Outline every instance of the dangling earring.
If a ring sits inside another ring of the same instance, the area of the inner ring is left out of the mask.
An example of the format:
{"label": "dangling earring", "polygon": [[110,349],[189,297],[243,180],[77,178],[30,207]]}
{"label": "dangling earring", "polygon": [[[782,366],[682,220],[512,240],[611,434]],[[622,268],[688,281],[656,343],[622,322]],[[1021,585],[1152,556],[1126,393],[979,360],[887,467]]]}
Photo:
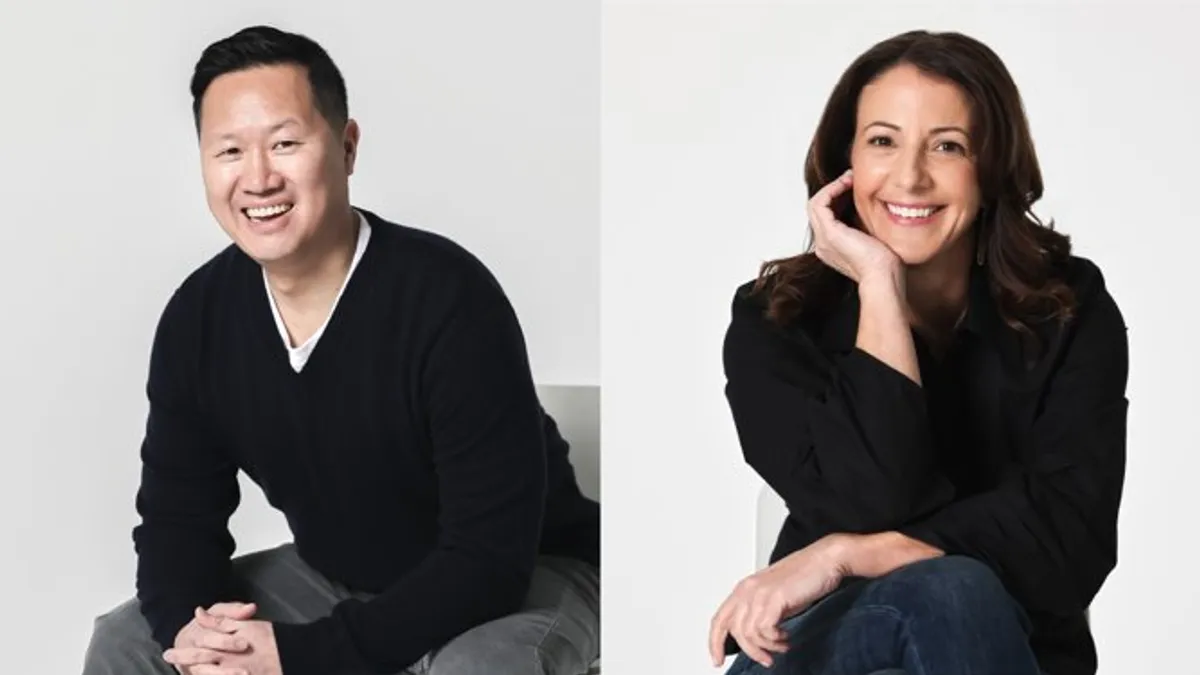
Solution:
{"label": "dangling earring", "polygon": [[987,211],[986,208],[976,221],[975,231],[977,239],[976,254],[976,265],[982,267],[985,261],[987,245],[986,240],[987,229],[984,224],[987,222]]}

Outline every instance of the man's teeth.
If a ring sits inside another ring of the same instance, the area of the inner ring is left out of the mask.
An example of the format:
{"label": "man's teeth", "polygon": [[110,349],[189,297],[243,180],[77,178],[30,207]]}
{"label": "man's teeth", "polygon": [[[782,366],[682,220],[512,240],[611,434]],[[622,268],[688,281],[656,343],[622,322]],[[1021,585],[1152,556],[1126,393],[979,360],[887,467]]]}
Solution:
{"label": "man's teeth", "polygon": [[938,207],[914,208],[903,207],[891,204],[887,204],[887,208],[892,214],[906,218],[922,218],[927,217],[936,211]]}
{"label": "man's teeth", "polygon": [[246,214],[252,218],[266,218],[282,214],[290,210],[294,206],[291,204],[273,205],[275,206],[249,208],[245,210]]}

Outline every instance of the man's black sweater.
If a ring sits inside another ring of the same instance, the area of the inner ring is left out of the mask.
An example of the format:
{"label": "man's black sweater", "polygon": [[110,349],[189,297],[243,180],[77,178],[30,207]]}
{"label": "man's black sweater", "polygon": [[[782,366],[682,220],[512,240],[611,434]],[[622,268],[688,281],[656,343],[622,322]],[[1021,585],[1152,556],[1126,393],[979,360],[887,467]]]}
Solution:
{"label": "man's black sweater", "polygon": [[371,601],[343,601],[330,617],[305,625],[274,624],[283,670],[290,675],[352,671],[398,671],[466,629],[520,608],[538,554],[563,555],[599,564],[599,507],[580,494],[562,437],[537,401],[521,329],[505,294],[483,263],[444,237],[387,222],[363,210],[373,229],[369,244],[303,371],[293,371],[273,318],[258,264],[232,245],[192,274],[170,298],[155,335],[147,389],[150,406],[142,452],[142,480],[136,503],[143,522],[135,529],[138,598],[158,642],[166,648],[197,607],[244,597],[230,571],[234,547],[227,520],[240,502],[236,472],[243,469],[287,517],[299,554],[318,571],[352,589],[381,594]]}

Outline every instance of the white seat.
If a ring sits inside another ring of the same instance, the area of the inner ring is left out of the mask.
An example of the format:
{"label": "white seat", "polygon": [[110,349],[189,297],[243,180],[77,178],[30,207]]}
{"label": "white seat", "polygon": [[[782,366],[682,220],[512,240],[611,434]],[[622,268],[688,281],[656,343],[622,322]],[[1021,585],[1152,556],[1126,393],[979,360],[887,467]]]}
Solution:
{"label": "white seat", "polygon": [[600,390],[598,386],[539,386],[538,394],[544,409],[556,422],[562,435],[570,445],[570,461],[575,469],[578,482],[584,495],[599,502],[600,420]]}
{"label": "white seat", "polygon": [[761,569],[769,565],[770,557],[781,528],[788,514],[788,510],[786,504],[770,486],[764,483],[760,489],[757,501],[756,536],[755,540],[756,556],[756,569]]}
{"label": "white seat", "polygon": [[[600,487],[599,478],[600,444],[600,390],[598,386],[540,386],[537,391],[544,409],[556,422],[562,435],[570,445],[570,460],[575,470],[578,482],[584,495],[599,502]],[[600,675],[600,662],[598,658],[586,675]]]}

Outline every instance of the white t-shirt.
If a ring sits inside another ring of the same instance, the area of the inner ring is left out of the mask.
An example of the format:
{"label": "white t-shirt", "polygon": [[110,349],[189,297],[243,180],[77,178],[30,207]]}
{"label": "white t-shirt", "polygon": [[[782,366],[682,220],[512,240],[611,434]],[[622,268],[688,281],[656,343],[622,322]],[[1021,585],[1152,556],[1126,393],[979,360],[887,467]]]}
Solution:
{"label": "white t-shirt", "polygon": [[293,347],[285,324],[280,313],[264,268],[263,278],[274,319],[289,357],[292,368],[298,373],[302,370],[319,339],[323,333],[337,305],[348,282],[364,253],[370,237],[371,229],[367,219],[360,212],[355,211],[359,219],[359,228],[356,246],[346,278],[343,282],[325,320],[313,335],[303,344],[297,347]]}

